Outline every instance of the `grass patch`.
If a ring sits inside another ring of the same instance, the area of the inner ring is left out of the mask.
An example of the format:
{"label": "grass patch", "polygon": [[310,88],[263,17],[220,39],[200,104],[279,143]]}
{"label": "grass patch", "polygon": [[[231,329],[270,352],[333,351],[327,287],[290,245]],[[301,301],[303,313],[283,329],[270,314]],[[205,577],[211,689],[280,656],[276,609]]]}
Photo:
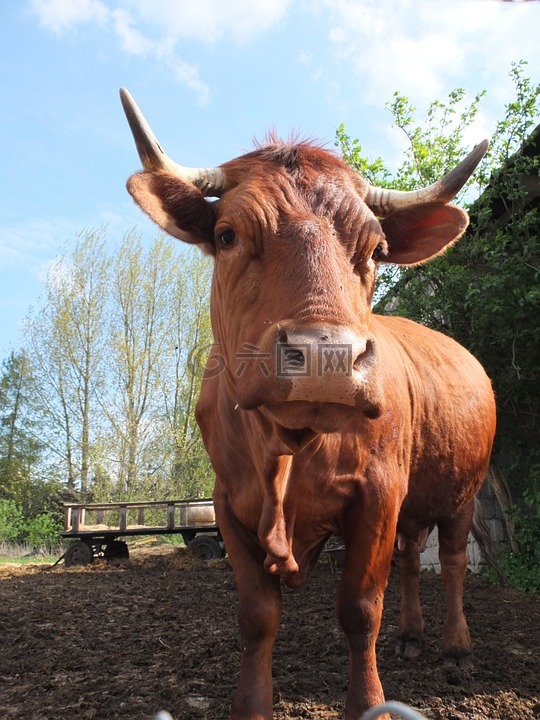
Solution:
{"label": "grass patch", "polygon": [[22,564],[49,563],[54,562],[64,553],[65,548],[59,545],[42,547],[37,549],[25,543],[6,543],[0,543],[0,564],[12,563],[17,564]]}

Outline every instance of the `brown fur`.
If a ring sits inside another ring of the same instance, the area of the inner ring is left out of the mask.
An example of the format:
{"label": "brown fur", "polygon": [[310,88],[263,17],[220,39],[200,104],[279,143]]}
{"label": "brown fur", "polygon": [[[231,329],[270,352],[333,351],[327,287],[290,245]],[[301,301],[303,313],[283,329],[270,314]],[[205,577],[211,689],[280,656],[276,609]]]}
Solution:
{"label": "brown fur", "polygon": [[[376,259],[405,264],[424,262],[460,238],[467,224],[467,214],[451,205],[429,204],[401,211],[379,222],[364,202],[367,184],[331,153],[305,143],[293,145],[273,143],[223,165],[228,185],[219,202],[210,207],[179,179],[159,177],[129,184],[136,201],[164,228],[185,240],[198,243],[215,257],[211,311],[218,364],[210,360],[197,408],[197,418],[216,473],[215,510],[237,580],[243,657],[231,716],[236,720],[272,717],[271,652],[281,615],[281,581],[294,588],[305,583],[327,539],[334,533],[343,537],[347,550],[337,598],[337,615],[349,642],[351,667],[345,718],[357,719],[366,708],[384,699],[376,668],[375,646],[396,533],[400,535],[399,563],[403,589],[400,653],[409,658],[420,648],[423,624],[418,598],[418,550],[427,528],[439,526],[442,572],[448,611],[443,634],[444,653],[456,657],[470,651],[470,641],[461,601],[466,561],[465,549],[475,496],[486,473],[495,425],[495,409],[490,383],[479,364],[454,341],[406,320],[371,314]],[[349,348],[346,374],[317,365],[327,348]],[[280,371],[278,351],[284,347],[307,370],[301,378]],[[225,247],[219,243],[224,232],[236,240]]]}

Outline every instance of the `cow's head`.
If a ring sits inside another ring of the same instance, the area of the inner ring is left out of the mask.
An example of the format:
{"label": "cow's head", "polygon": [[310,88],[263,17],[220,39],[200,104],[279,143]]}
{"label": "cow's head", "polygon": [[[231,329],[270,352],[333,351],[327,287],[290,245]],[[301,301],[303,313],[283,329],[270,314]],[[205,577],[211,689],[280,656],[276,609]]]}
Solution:
{"label": "cow's head", "polygon": [[469,222],[466,212],[448,203],[463,186],[486,150],[487,142],[481,144],[447,176],[422,191],[396,192],[373,187],[334,155],[312,144],[271,142],[212,170],[180,167],[165,154],[127,91],[121,91],[122,100],[145,170],[130,177],[127,188],[140,207],[166,232],[188,243],[196,244],[215,258],[211,313],[214,334],[229,391],[236,404],[245,409],[258,408],[274,421],[290,448],[316,432],[332,432],[360,411],[373,418],[380,413],[384,398],[377,370],[384,361],[372,331],[371,310],[377,263],[417,264],[437,255],[459,238]]}

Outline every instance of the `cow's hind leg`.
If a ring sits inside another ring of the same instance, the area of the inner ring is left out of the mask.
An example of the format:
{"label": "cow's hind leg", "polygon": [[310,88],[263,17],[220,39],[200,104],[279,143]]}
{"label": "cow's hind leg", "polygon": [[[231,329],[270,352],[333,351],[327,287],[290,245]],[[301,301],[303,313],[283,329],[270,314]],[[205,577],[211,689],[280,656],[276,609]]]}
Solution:
{"label": "cow's hind leg", "polygon": [[420,603],[419,592],[420,564],[420,550],[418,542],[406,538],[404,548],[397,551],[396,558],[398,566],[401,586],[401,608],[400,629],[396,645],[396,656],[408,659],[416,658],[421,654],[423,640],[424,622]]}
{"label": "cow's hind leg", "polygon": [[474,508],[474,503],[472,502],[455,517],[438,523],[439,535],[439,556],[441,567],[441,577],[444,585],[446,598],[446,614],[443,632],[443,653],[447,664],[453,664],[459,667],[467,667],[470,663],[469,657],[471,649],[471,641],[468,627],[463,610],[463,588],[467,565],[467,543],[469,531],[471,527]]}

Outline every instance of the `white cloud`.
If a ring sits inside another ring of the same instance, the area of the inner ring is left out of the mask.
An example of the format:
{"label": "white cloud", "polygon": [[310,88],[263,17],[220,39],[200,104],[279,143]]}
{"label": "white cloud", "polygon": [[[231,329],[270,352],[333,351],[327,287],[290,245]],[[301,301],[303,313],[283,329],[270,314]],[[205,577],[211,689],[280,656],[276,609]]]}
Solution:
{"label": "white cloud", "polygon": [[135,43],[139,51],[146,41],[143,33],[135,28],[140,25],[150,32],[154,31],[161,39],[168,38],[174,42],[184,39],[212,42],[222,39],[245,42],[268,30],[284,17],[292,0],[226,0],[194,0],[190,2],[170,0],[29,0],[30,8],[43,26],[58,33],[69,31],[78,25],[95,22],[101,24],[109,23],[112,17],[121,21],[120,26],[131,35],[125,39],[133,51]]}
{"label": "white cloud", "polygon": [[112,25],[119,40],[121,48],[127,53],[142,58],[151,58],[165,65],[180,82],[192,90],[197,96],[200,104],[204,105],[209,101],[210,95],[209,87],[200,77],[199,70],[195,65],[188,63],[177,57],[174,47],[170,40],[155,40],[146,36],[135,27],[133,17],[123,9],[117,9],[111,12]]}
{"label": "white cloud", "polygon": [[[540,44],[532,30],[540,19],[540,3],[511,3],[494,0],[295,0],[126,0],[29,0],[30,6],[42,25],[57,33],[64,33],[91,23],[97,24],[114,34],[123,53],[158,63],[195,94],[200,104],[207,104],[212,89],[201,75],[198,66],[182,55],[187,41],[245,43],[277,26],[294,7],[299,28],[303,18],[311,14],[327,30],[330,52],[343,64],[343,78],[352,75],[357,79],[362,101],[380,107],[399,90],[421,105],[472,79],[477,85],[466,89],[477,92],[488,84],[501,94],[497,101],[508,98],[509,83],[507,76],[511,61],[524,58],[540,66]],[[318,56],[311,48],[299,55],[299,62],[308,67]],[[321,59],[311,78],[326,75]],[[341,75],[337,69],[331,83],[339,83]]]}
{"label": "white cloud", "polygon": [[457,40],[451,22],[451,13],[442,5],[435,0],[431,0],[431,4],[437,7],[438,20],[435,21],[429,8],[421,13],[422,3],[413,3],[409,0],[364,0],[361,4],[347,0],[320,0],[333,17],[330,37],[336,51],[362,81],[364,99],[376,103],[381,97],[389,98],[394,90],[399,89],[407,94],[413,91],[416,98],[431,98],[440,91],[441,74],[448,68],[455,72],[461,67],[464,59],[462,45]]}
{"label": "white cloud", "polygon": [[114,30],[120,42],[121,48],[127,53],[142,57],[149,55],[155,55],[156,48],[155,43],[145,36],[135,27],[133,18],[129,13],[122,9],[116,9],[111,12],[111,17]]}
{"label": "white cloud", "polygon": [[[408,144],[405,134],[390,124],[390,113],[381,112],[396,90],[403,93],[418,110],[414,117],[421,118],[432,100],[444,101],[450,91],[458,87],[465,87],[468,104],[476,93],[487,88],[488,94],[481,104],[482,109],[464,135],[464,143],[471,147],[482,139],[492,135],[496,122],[503,115],[503,105],[513,99],[514,89],[508,76],[512,63],[524,59],[530,63],[524,73],[537,82],[540,63],[540,45],[534,28],[540,24],[540,2],[509,3],[498,0],[304,0],[303,9],[317,16],[317,22],[325,27],[328,40],[323,57],[331,57],[323,72],[327,93],[331,82],[341,84],[334,97],[349,99],[347,128],[354,127],[356,106],[366,112],[368,129],[373,128],[369,154],[383,156],[392,168],[398,165]],[[369,106],[375,109],[378,124],[370,123]],[[358,114],[358,123],[362,126],[364,119]],[[315,60],[305,55],[306,64]]]}
{"label": "white cloud", "polygon": [[268,30],[285,16],[290,0],[196,0],[180,2],[176,0],[128,0],[125,5],[131,7],[131,12],[147,26],[153,26],[161,33],[179,39],[193,39],[205,42],[213,42],[224,39],[240,42],[247,41]]}
{"label": "white cloud", "polygon": [[196,94],[201,104],[207,103],[210,96],[210,88],[201,78],[197,67],[181,58],[176,51],[176,46],[179,41],[190,39],[209,43],[224,39],[243,43],[268,30],[284,17],[290,0],[226,0],[195,0],[191,2],[179,2],[175,0],[72,0],[30,0],[30,8],[44,27],[58,34],[69,32],[84,24],[95,23],[107,28],[115,34],[123,51],[131,55],[160,62],[170,70],[176,78]]}
{"label": "white cloud", "polygon": [[338,56],[346,63],[360,81],[364,101],[379,104],[390,98],[394,90],[400,90],[417,102],[425,102],[441,96],[468,77],[477,76],[480,81],[503,77],[508,73],[511,61],[523,58],[540,63],[540,47],[534,32],[524,32],[524,27],[533,27],[540,19],[540,6],[536,3],[515,4],[483,0],[361,0],[315,0],[319,12],[322,8],[329,16],[329,37]]}
{"label": "white cloud", "polygon": [[30,0],[30,8],[37,16],[42,25],[52,31],[59,34],[69,31],[78,24],[93,23],[103,24],[107,22],[109,14],[109,10],[101,0]]}

